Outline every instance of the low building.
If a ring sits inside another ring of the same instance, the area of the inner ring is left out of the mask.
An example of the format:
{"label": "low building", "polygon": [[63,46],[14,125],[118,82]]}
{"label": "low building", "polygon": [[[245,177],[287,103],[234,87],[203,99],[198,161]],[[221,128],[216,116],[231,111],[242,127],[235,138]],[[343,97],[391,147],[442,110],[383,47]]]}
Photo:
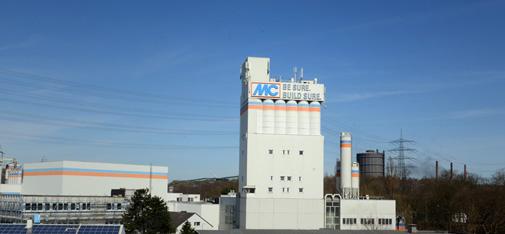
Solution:
{"label": "low building", "polygon": [[199,215],[200,214],[190,212],[186,212],[182,211],[184,212],[169,212],[170,214],[170,220],[171,226],[175,229],[175,233],[180,233],[181,230],[184,223],[189,222],[192,228],[193,228],[197,231],[206,230],[212,230],[212,225]]}

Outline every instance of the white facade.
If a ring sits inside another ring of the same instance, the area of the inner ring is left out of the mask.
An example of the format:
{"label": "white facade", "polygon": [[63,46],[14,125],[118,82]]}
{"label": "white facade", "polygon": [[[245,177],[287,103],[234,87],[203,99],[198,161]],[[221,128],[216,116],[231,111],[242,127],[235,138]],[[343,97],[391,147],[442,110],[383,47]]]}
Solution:
{"label": "white facade", "polygon": [[188,202],[199,202],[201,201],[200,196],[200,194],[192,194],[174,193],[167,193],[165,201],[169,201]]}
{"label": "white facade", "polygon": [[[186,221],[190,223],[192,228],[197,231],[204,230],[213,230],[211,225],[202,217],[195,213],[189,217]],[[175,233],[180,233],[185,222],[183,222],[183,223],[176,227],[175,229]]]}
{"label": "white facade", "polygon": [[178,212],[184,211],[198,214],[201,217],[207,221],[208,225],[204,227],[205,229],[200,230],[218,230],[219,225],[220,211],[220,204],[215,204],[203,202],[182,202],[170,201],[166,203],[169,211]]}
{"label": "white facade", "polygon": [[340,202],[340,214],[341,218],[340,229],[343,230],[395,230],[396,220],[396,204],[394,200],[388,200],[346,199],[342,199]]}
{"label": "white facade", "polygon": [[324,138],[320,132],[320,102],[324,101],[324,86],[312,80],[294,80],[283,82],[270,78],[269,70],[270,62],[268,58],[256,58],[248,57],[242,66],[241,76],[242,84],[240,136],[239,191],[239,227],[243,229],[315,229],[324,228],[323,171],[323,164]]}
{"label": "white facade", "polygon": [[166,198],[168,181],[168,167],[141,165],[117,164],[90,162],[65,161],[52,162],[24,163],[22,194],[31,195],[62,195],[105,196],[110,196],[112,189],[117,189],[121,188],[130,189],[136,189],[151,188],[151,193],[162,198]]}

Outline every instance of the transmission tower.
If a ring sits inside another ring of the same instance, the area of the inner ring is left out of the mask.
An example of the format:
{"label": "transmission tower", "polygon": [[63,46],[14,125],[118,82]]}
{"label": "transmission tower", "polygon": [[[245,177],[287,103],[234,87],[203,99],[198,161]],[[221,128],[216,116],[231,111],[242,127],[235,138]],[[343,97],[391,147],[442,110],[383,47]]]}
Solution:
{"label": "transmission tower", "polygon": [[395,148],[388,150],[392,152],[396,153],[396,156],[391,158],[397,161],[397,167],[396,171],[398,172],[400,178],[402,179],[406,179],[408,175],[408,172],[406,164],[406,160],[410,160],[414,158],[408,156],[407,153],[415,151],[415,149],[411,148],[409,148],[405,145],[410,144],[415,142],[415,141],[403,138],[403,131],[401,130],[399,139],[390,142],[390,143],[395,145]]}

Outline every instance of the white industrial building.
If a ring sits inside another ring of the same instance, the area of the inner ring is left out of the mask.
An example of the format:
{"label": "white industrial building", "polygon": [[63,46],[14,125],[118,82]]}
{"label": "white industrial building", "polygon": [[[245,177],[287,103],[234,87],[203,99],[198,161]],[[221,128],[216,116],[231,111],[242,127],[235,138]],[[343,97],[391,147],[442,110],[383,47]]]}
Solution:
{"label": "white industrial building", "polygon": [[302,71],[300,77],[294,76],[291,80],[283,81],[270,77],[270,58],[248,57],[241,67],[242,94],[241,99],[239,186],[238,196],[240,200],[238,225],[242,229],[318,229],[324,227],[323,172],[323,149],[324,139],[320,131],[320,110],[321,104],[324,100],[324,85],[317,83],[317,79],[313,80],[303,80]]}
{"label": "white industrial building", "polygon": [[91,162],[66,161],[26,163],[23,166],[23,184],[22,193],[28,195],[91,195],[95,196],[100,195],[110,195],[111,190],[120,188],[129,189],[134,189],[147,188],[151,190],[151,194],[162,197],[166,196],[167,192],[168,178],[168,168],[166,167],[143,165],[119,164]]}

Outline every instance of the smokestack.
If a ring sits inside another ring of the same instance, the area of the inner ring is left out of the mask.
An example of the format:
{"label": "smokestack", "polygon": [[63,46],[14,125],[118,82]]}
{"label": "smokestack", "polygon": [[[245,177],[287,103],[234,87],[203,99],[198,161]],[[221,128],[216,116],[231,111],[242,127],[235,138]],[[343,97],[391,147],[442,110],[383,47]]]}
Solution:
{"label": "smokestack", "polygon": [[438,179],[439,173],[439,161],[437,160],[435,164],[435,178]]}
{"label": "smokestack", "polygon": [[467,167],[465,163],[464,165],[464,178],[466,181],[467,177]]}
{"label": "smokestack", "polygon": [[340,140],[341,172],[341,190],[343,198],[347,199],[351,197],[352,186],[351,177],[352,179],[351,170],[351,160],[352,154],[351,150],[352,146],[352,140],[351,133],[347,132],[341,132],[340,136]]}
{"label": "smokestack", "polygon": [[352,185],[352,198],[357,199],[359,199],[360,178],[359,164],[357,162],[353,162],[355,163],[352,163],[352,169],[351,167],[352,173],[351,175],[352,177],[351,181]]}
{"label": "smokestack", "polygon": [[453,164],[454,163],[450,162],[450,179],[454,178],[453,177]]}

